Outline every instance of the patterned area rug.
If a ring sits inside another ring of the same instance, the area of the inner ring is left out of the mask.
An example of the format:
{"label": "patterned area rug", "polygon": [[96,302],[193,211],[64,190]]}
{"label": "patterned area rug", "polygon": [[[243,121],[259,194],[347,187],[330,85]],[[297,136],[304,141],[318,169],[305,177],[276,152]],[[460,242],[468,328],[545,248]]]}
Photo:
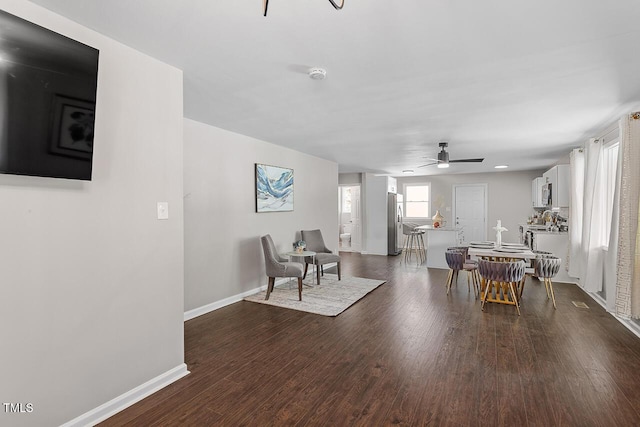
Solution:
{"label": "patterned area rug", "polygon": [[265,300],[266,290],[243,298],[247,301],[287,308],[327,316],[336,316],[342,312],[386,281],[368,279],[356,277],[343,277],[339,282],[336,275],[326,273],[321,279],[320,285],[311,285],[311,279],[308,275],[302,291],[302,301],[298,301],[297,279],[293,279],[290,284],[286,283],[277,285],[270,295],[269,300]]}

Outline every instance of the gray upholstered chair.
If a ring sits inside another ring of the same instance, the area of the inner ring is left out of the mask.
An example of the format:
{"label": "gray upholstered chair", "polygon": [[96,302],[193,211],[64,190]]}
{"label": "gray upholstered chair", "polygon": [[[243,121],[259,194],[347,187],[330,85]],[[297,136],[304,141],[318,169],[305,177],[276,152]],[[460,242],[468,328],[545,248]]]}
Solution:
{"label": "gray upholstered chair", "polygon": [[[537,257],[530,259],[530,265],[525,268],[525,276],[520,284],[519,293],[520,298],[522,297],[523,291],[526,281],[527,276],[539,278],[536,274],[535,267],[536,259],[543,257],[546,257],[553,254],[550,252],[538,250],[531,250]],[[547,286],[546,280],[544,285]]]}
{"label": "gray upholstered chair", "polygon": [[488,261],[481,258],[478,262],[478,268],[480,276],[486,280],[484,293],[482,299],[482,311],[488,299],[489,293],[495,291],[495,297],[491,301],[515,305],[519,316],[520,315],[519,302],[519,295],[516,288],[523,278],[525,273],[525,262],[521,260],[513,262]]}
{"label": "gray upholstered chair", "polygon": [[337,266],[338,280],[341,280],[340,256],[332,253],[332,251],[326,247],[320,230],[302,230],[301,233],[302,240],[306,242],[306,249],[317,253],[315,257],[305,257],[304,277],[306,277],[309,264],[315,263],[317,278],[317,283],[320,284],[320,277],[323,272],[323,265],[326,264],[336,262]]}
{"label": "gray upholstered chair", "polygon": [[269,278],[267,290],[265,299],[268,300],[271,292],[273,291],[276,277],[294,277],[298,279],[298,284],[299,300],[302,301],[302,288],[303,266],[301,263],[295,262],[289,262],[284,258],[281,257],[277,252],[271,236],[267,234],[261,238],[265,259],[266,274]]}
{"label": "gray upholstered chair", "polygon": [[479,292],[480,279],[478,275],[477,264],[472,262],[466,258],[468,247],[461,247],[457,248],[449,248],[445,253],[445,259],[450,269],[449,272],[446,285],[448,295],[454,280],[457,282],[458,274],[461,269],[467,271],[467,277],[468,289],[470,293],[470,282],[473,282],[474,288],[474,293],[477,299]]}
{"label": "gray upholstered chair", "polygon": [[559,258],[552,255],[548,255],[542,254],[541,256],[537,257],[534,262],[534,267],[535,275],[539,278],[543,278],[547,294],[547,298],[552,297],[554,309],[557,308],[551,279],[557,274],[561,266],[562,260]]}

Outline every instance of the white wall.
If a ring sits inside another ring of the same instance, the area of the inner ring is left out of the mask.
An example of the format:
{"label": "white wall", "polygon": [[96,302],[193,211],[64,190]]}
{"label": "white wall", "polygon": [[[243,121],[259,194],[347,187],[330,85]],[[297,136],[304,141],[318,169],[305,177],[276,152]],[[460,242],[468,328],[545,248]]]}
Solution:
{"label": "white wall", "polygon": [[[280,253],[292,250],[292,244],[298,237],[296,233],[303,229],[321,229],[327,246],[337,252],[338,245],[338,172],[336,163],[194,121],[184,119],[184,198],[185,220],[185,311],[196,309],[245,292],[266,284],[263,253],[260,241],[260,235],[270,234]],[[255,213],[255,187],[254,166],[256,162],[294,169],[294,212]]]}
{"label": "white wall", "polygon": [[341,185],[358,185],[362,183],[362,174],[360,173],[340,173],[338,178],[340,186]]}
{"label": "white wall", "polygon": [[[2,273],[0,284],[0,321],[2,336],[0,355],[0,401],[33,404],[33,413],[8,414],[0,406],[0,426],[60,425],[164,373],[184,365],[183,330],[182,99],[182,72],[122,45],[24,0],[0,0],[1,9],[100,49],[93,176],[91,182],[20,176],[0,175],[0,262]],[[169,201],[170,220],[156,220],[156,201]]]}
{"label": "white wall", "polygon": [[[475,174],[459,174],[426,176],[398,177],[398,191],[403,193],[403,184],[411,182],[431,182],[431,203],[441,197],[444,202],[444,208],[439,211],[452,226],[453,201],[452,203],[453,185],[466,184],[477,184],[486,183],[488,187],[488,199],[487,238],[493,241],[495,237],[495,232],[492,228],[498,219],[502,220],[502,225],[509,230],[502,235],[503,241],[518,241],[519,237],[518,224],[525,223],[532,210],[531,181],[536,177],[541,176],[543,171],[535,171],[513,172],[502,171],[502,172]],[[432,206],[431,215],[435,214],[436,207]]]}

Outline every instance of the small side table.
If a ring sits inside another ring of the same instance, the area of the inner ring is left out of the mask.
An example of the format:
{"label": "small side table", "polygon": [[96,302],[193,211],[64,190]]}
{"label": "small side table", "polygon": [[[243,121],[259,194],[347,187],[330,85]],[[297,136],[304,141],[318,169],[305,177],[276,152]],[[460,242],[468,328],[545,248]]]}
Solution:
{"label": "small side table", "polygon": [[316,252],[312,251],[304,250],[306,251],[299,252],[295,251],[291,251],[284,254],[284,255],[288,256],[290,261],[294,258],[299,257],[312,257],[312,264],[313,268],[312,273],[313,278],[312,279],[312,284],[316,286],[316,276],[315,272],[316,267],[315,262]]}

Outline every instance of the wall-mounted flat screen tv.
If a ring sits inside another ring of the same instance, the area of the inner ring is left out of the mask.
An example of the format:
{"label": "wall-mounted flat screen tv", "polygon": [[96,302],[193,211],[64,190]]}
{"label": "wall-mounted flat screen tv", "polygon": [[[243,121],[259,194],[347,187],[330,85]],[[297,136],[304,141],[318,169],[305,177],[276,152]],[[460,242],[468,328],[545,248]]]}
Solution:
{"label": "wall-mounted flat screen tv", "polygon": [[86,180],[91,180],[92,172],[96,95],[99,51],[91,47],[0,10],[0,173]]}

